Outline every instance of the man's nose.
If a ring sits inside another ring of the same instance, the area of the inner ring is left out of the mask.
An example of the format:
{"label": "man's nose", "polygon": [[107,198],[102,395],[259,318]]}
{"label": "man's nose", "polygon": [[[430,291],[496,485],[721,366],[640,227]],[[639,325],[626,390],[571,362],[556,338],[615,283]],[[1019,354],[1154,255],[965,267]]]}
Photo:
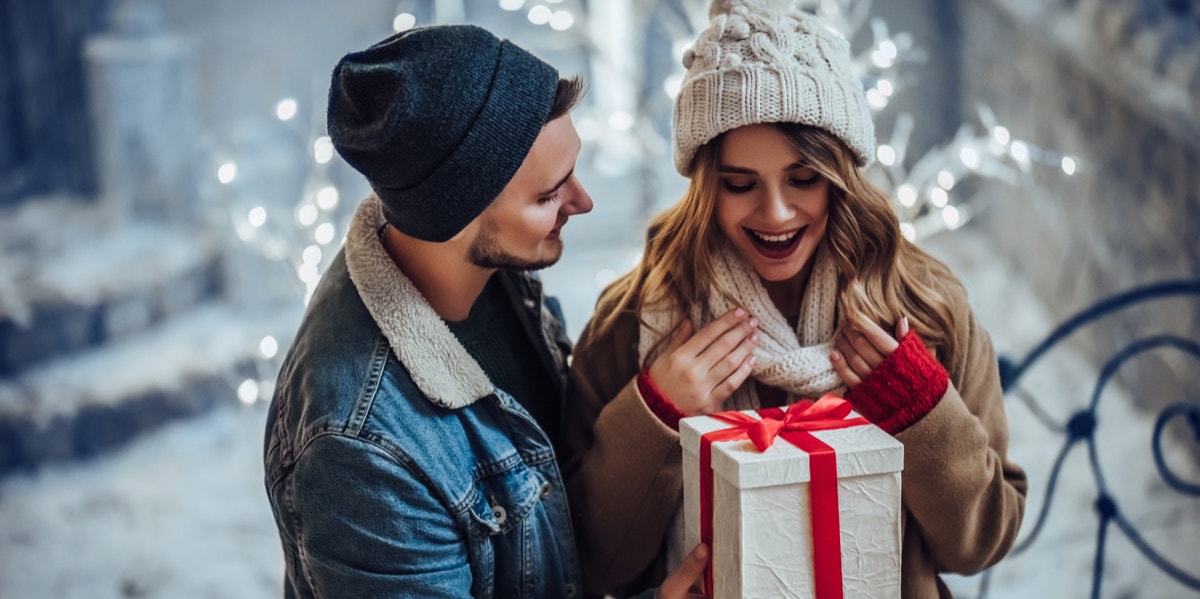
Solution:
{"label": "man's nose", "polygon": [[568,200],[565,204],[566,211],[569,215],[580,214],[590,212],[593,208],[593,202],[590,196],[579,181],[576,176],[572,175],[571,179],[567,182],[568,190]]}

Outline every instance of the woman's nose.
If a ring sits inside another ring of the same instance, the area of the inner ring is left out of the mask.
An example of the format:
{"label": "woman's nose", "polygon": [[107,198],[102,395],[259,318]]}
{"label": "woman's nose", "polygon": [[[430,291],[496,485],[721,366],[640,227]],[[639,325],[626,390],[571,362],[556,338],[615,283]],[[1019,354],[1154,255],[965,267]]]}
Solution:
{"label": "woman's nose", "polygon": [[779,188],[769,186],[765,188],[763,197],[760,200],[759,210],[763,218],[768,222],[781,222],[790,220],[793,215],[793,210],[786,197]]}

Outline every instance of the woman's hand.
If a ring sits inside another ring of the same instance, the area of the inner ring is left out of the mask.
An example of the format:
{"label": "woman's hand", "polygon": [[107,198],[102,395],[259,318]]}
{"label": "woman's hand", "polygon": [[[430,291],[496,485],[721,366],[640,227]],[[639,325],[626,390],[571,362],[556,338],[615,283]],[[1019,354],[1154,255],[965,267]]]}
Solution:
{"label": "woman's hand", "polygon": [[894,338],[870,319],[862,317],[852,317],[835,336],[835,348],[829,355],[835,370],[850,389],[854,389],[865,378],[899,346],[898,339],[902,339],[908,332],[909,328],[906,316],[900,319],[896,326]]}
{"label": "woman's hand", "polygon": [[660,393],[685,415],[692,416],[720,411],[724,402],[749,376],[756,359],[753,353],[759,342],[758,321],[740,308],[734,308],[692,335],[692,324],[686,318],[675,331],[667,345],[650,366],[648,376]]}

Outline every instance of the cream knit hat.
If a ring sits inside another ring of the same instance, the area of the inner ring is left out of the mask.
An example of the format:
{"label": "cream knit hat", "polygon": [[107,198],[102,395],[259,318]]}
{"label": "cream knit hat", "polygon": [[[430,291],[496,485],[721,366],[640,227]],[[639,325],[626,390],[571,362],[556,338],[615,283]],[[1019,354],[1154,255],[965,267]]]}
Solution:
{"label": "cream knit hat", "polygon": [[686,177],[698,148],[722,133],[745,125],[775,122],[795,122],[821,127],[844,141],[855,154],[861,167],[871,162],[875,151],[874,126],[861,83],[852,70],[848,41],[825,27],[817,18],[795,7],[794,0],[714,0],[709,11],[710,23],[682,59],[687,71],[675,103],[673,125],[675,167]]}

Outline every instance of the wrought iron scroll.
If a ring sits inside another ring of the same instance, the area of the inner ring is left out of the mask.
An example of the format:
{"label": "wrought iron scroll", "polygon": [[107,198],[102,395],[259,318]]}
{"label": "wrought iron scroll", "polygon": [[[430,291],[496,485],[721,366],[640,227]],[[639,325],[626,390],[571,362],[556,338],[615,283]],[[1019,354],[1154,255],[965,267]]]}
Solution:
{"label": "wrought iron scroll", "polygon": [[[1200,278],[1167,281],[1138,288],[1108,297],[1079,312],[1059,325],[1018,362],[1002,355],[999,360],[1002,387],[1006,395],[1022,401],[1042,425],[1065,436],[1064,443],[1055,460],[1045,487],[1045,496],[1033,528],[1011,549],[1010,556],[1024,552],[1036,541],[1046,521],[1065,458],[1077,443],[1085,441],[1097,490],[1095,508],[1098,516],[1097,545],[1094,559],[1091,597],[1100,598],[1106,540],[1110,525],[1114,524],[1147,559],[1167,575],[1189,588],[1200,590],[1200,577],[1181,568],[1151,546],[1124,515],[1109,489],[1099,462],[1094,435],[1097,423],[1097,407],[1105,387],[1125,363],[1146,352],[1168,349],[1179,351],[1200,361],[1200,341],[1169,334],[1157,335],[1136,339],[1111,357],[1101,369],[1088,406],[1072,415],[1065,424],[1056,422],[1027,391],[1016,386],[1021,377],[1051,349],[1082,327],[1112,313],[1142,302],[1180,296],[1200,296]],[[1181,418],[1190,428],[1194,442],[1200,445],[1200,399],[1190,399],[1169,406],[1161,411],[1156,420],[1151,441],[1151,448],[1157,469],[1164,482],[1173,490],[1185,495],[1200,497],[1200,482],[1185,480],[1169,468],[1163,455],[1162,442],[1163,431],[1170,421]],[[982,574],[978,596],[983,599],[987,596],[993,569]]]}

